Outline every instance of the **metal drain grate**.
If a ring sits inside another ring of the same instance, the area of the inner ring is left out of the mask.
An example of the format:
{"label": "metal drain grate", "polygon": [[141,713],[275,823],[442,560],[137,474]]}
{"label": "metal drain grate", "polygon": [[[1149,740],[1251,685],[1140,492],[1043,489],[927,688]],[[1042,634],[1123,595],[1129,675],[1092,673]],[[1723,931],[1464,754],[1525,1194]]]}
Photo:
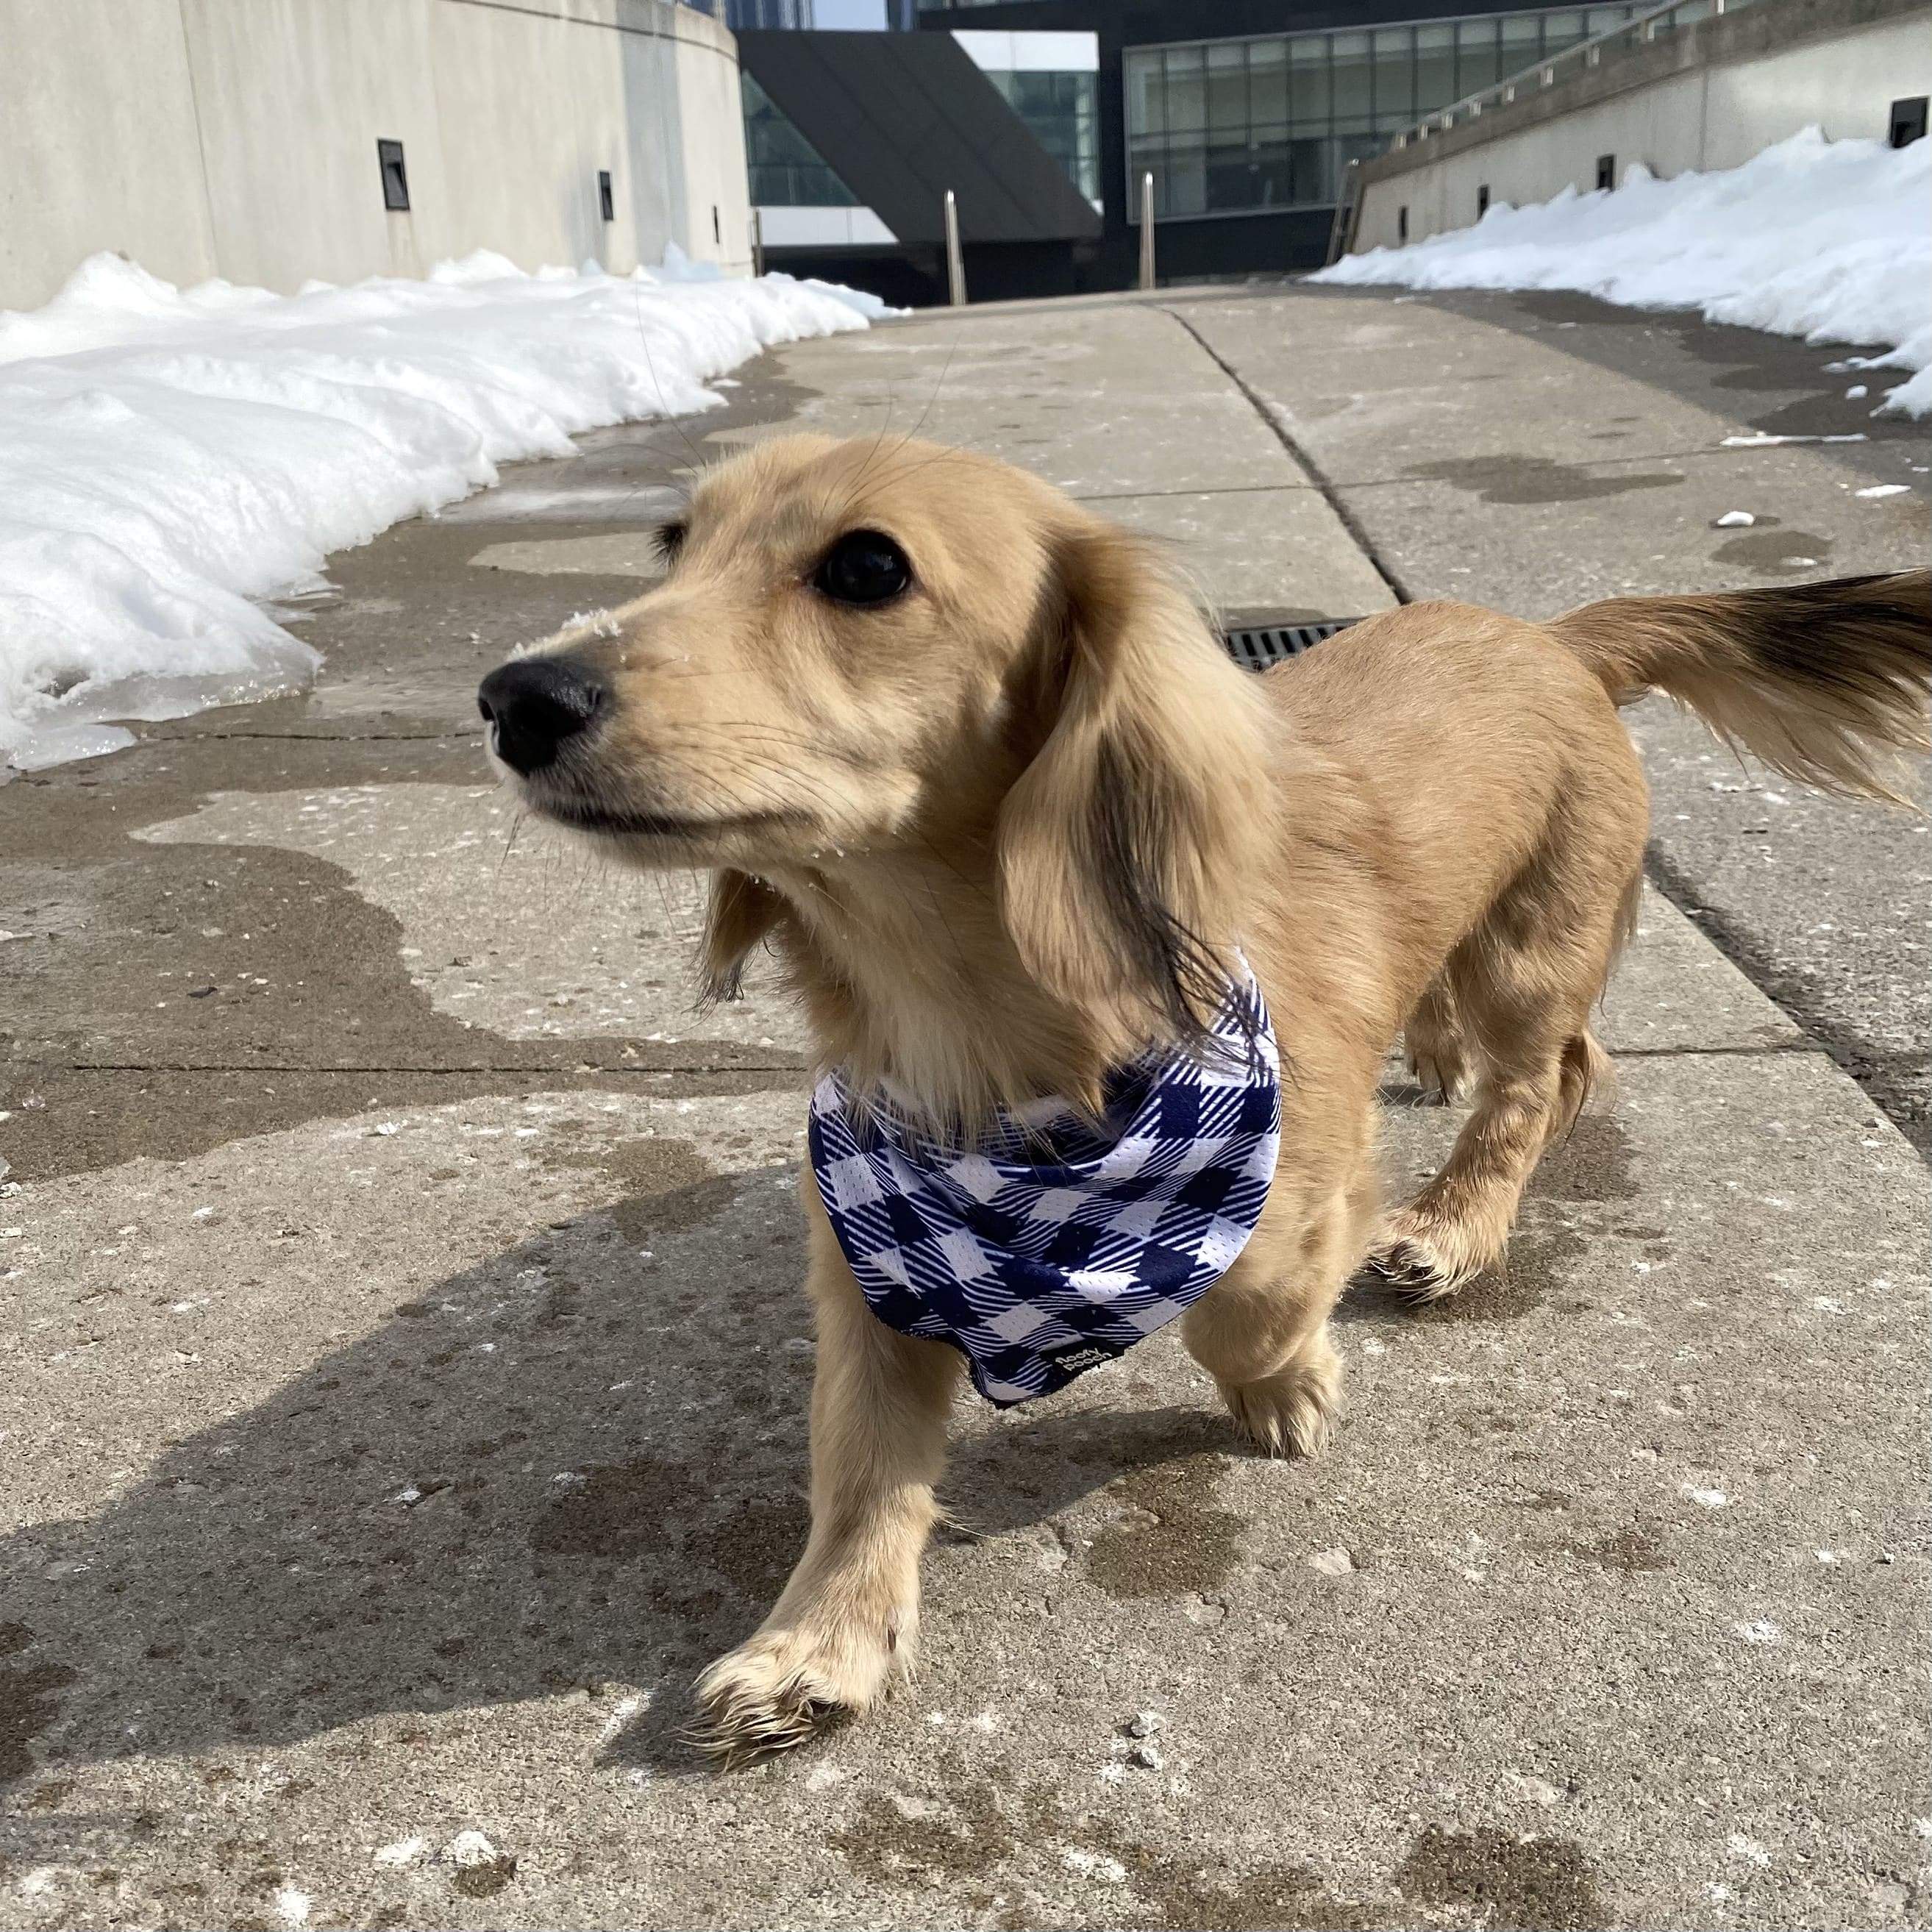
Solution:
{"label": "metal drain grate", "polygon": [[1299,653],[1359,620],[1353,619],[1336,619],[1304,623],[1241,627],[1222,632],[1222,641],[1231,656],[1244,668],[1258,673]]}

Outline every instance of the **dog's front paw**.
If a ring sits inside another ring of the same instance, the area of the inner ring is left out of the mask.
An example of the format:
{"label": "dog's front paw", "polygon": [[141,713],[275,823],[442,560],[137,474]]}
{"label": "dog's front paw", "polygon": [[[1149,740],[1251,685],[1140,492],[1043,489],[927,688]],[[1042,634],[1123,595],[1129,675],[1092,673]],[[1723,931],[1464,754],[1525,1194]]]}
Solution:
{"label": "dog's front paw", "polygon": [[854,1622],[819,1624],[808,1621],[792,1627],[766,1629],[710,1665],[694,1688],[697,1711],[689,1733],[698,1746],[726,1767],[794,1748],[806,1741],[821,1722],[837,1712],[861,1712],[874,1704],[892,1682],[910,1672],[913,1618],[903,1613],[887,1617],[873,1630]]}
{"label": "dog's front paw", "polygon": [[1328,1448],[1343,1406],[1342,1360],[1324,1334],[1292,1361],[1268,1376],[1243,1384],[1220,1384],[1232,1417],[1244,1434],[1264,1454],[1300,1459],[1319,1455]]}

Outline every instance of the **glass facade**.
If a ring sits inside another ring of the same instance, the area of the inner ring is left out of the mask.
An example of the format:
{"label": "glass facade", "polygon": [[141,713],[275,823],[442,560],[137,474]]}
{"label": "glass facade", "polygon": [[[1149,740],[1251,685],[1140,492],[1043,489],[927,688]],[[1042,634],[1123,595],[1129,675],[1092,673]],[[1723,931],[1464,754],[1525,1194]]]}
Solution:
{"label": "glass facade", "polygon": [[847,207],[858,206],[856,196],[748,71],[741,71],[741,90],[751,202],[755,206]]}
{"label": "glass facade", "polygon": [[732,28],[810,29],[814,26],[812,0],[686,0],[686,3],[723,20]]}
{"label": "glass facade", "polygon": [[1142,174],[1154,174],[1156,220],[1333,206],[1346,163],[1382,152],[1391,136],[1428,114],[1637,16],[1639,5],[1617,4],[1126,49],[1123,56],[1130,220],[1138,220]]}
{"label": "glass facade", "polygon": [[1097,76],[1091,71],[986,71],[985,75],[1048,153],[1059,162],[1080,194],[1097,207],[1100,201]]}

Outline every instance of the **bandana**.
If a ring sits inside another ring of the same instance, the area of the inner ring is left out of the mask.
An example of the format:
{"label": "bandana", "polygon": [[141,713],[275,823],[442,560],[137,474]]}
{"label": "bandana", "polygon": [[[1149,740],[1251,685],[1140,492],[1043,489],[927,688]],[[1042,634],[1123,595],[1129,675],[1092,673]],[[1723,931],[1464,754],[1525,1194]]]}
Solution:
{"label": "bandana", "polygon": [[812,1096],[808,1138],[814,1173],[836,1238],[874,1313],[902,1334],[948,1342],[964,1354],[979,1393],[1000,1407],[1052,1392],[1118,1355],[1180,1314],[1224,1275],[1248,1241],[1266,1201],[1280,1148],[1279,1053],[1261,991],[1250,976],[1232,986],[1211,1030],[1213,1045],[1152,1055],[1108,1077],[1100,1124],[1058,1099],[1006,1113],[971,1150],[936,1146],[880,1096],[857,1100],[836,1069],[820,1080]]}

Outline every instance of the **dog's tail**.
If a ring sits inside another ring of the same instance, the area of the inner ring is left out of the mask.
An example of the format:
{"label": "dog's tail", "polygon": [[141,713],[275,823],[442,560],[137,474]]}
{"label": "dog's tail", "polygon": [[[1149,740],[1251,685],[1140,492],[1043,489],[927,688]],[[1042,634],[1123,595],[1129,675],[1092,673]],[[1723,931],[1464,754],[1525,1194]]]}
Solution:
{"label": "dog's tail", "polygon": [[1910,803],[1898,788],[1898,756],[1928,744],[1928,679],[1932,679],[1932,571],[1922,569],[1706,596],[1617,598],[1584,606],[1556,620],[1550,628],[1594,670],[1620,705],[1658,688],[1693,710],[1725,741],[1744,746],[1786,776],[1833,792]]}

